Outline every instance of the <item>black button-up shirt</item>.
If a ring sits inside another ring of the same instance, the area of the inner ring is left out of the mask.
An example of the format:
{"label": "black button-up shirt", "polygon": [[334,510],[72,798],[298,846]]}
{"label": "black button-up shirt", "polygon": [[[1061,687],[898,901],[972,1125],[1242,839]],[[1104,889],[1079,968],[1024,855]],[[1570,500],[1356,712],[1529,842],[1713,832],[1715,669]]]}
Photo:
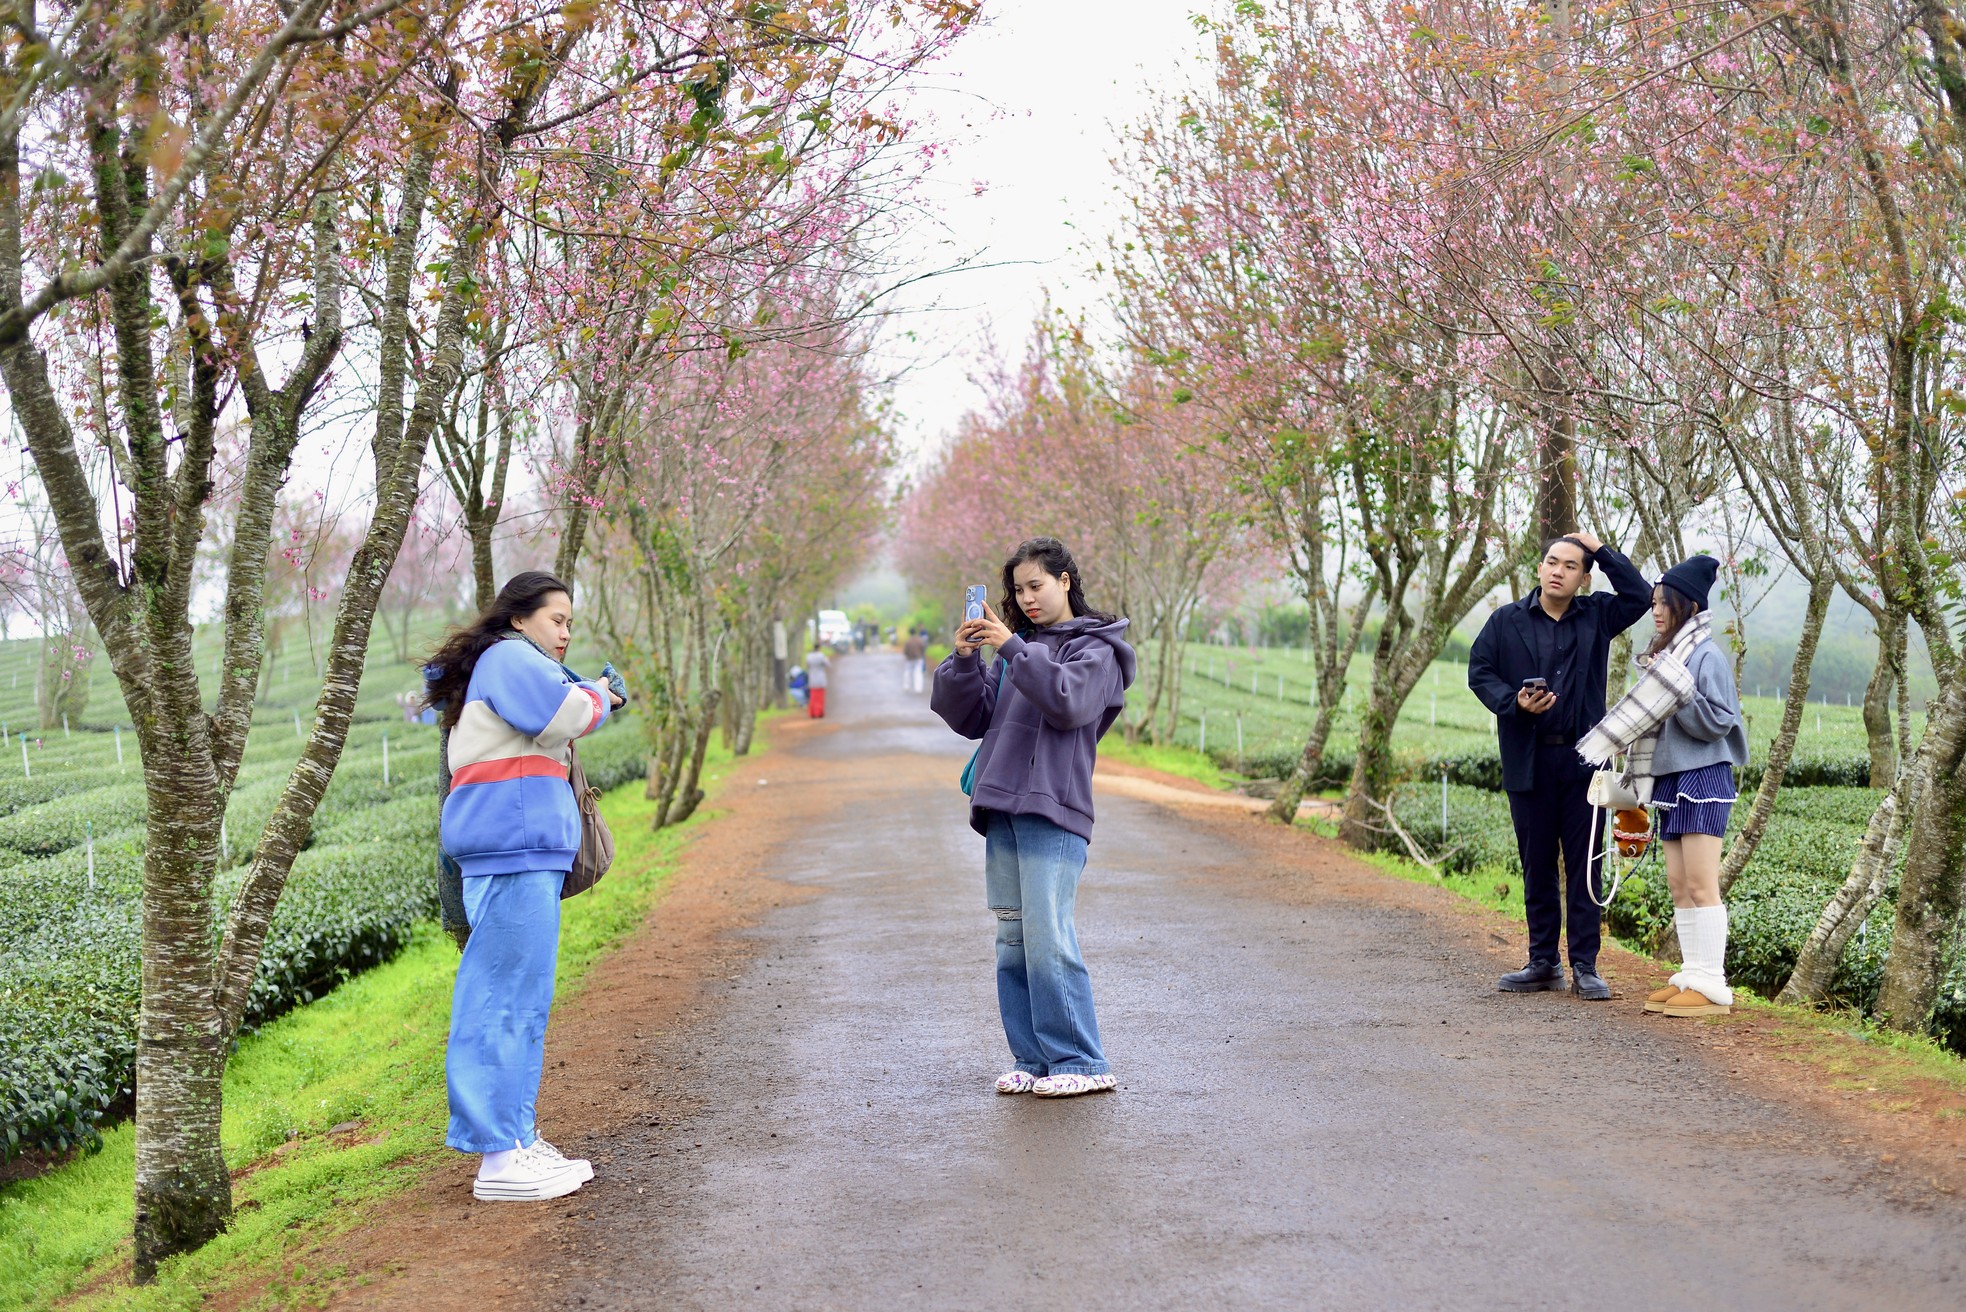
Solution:
{"label": "black button-up shirt", "polygon": [[[1536,788],[1536,758],[1544,753],[1540,739],[1545,732],[1562,732],[1566,716],[1573,743],[1605,714],[1605,678],[1612,639],[1644,616],[1650,607],[1652,587],[1623,555],[1608,546],[1597,552],[1597,567],[1614,587],[1615,593],[1592,592],[1574,596],[1562,622],[1552,621],[1541,610],[1539,592],[1503,606],[1490,615],[1470,650],[1468,686],[1496,716],[1505,790],[1526,791]],[[1549,713],[1539,716],[1521,712],[1516,703],[1522,680],[1534,675],[1546,679],[1559,700]]]}
{"label": "black button-up shirt", "polygon": [[1584,702],[1579,693],[1581,672],[1577,649],[1577,636],[1582,626],[1576,621],[1579,613],[1574,601],[1561,620],[1552,618],[1539,601],[1529,608],[1531,630],[1540,667],[1538,672],[1548,681],[1550,691],[1556,694],[1557,704],[1537,718],[1539,734],[1564,734],[1568,742],[1580,737],[1592,726],[1577,721]]}

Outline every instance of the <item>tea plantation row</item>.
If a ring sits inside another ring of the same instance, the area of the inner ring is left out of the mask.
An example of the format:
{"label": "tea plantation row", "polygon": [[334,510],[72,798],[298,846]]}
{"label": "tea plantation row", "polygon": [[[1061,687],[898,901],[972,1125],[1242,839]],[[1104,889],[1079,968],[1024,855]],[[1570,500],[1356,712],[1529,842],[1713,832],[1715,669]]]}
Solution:
{"label": "tea plantation row", "polygon": [[[144,797],[133,744],[126,740],[127,765],[117,768],[102,735],[78,735],[30,752],[43,758],[33,774],[0,779],[0,1159],[28,1149],[59,1150],[95,1142],[98,1122],[132,1095],[138,999]],[[250,996],[246,1023],[253,1025],[323,992],[345,976],[387,958],[407,943],[413,924],[435,915],[437,731],[395,720],[358,724],[279,906]],[[251,858],[251,846],[276,803],[298,747],[289,729],[276,723],[256,729],[226,820],[230,859],[222,861],[214,913],[221,920]],[[644,763],[639,734],[627,723],[605,727],[582,750],[592,784],[605,789],[640,776]],[[389,734],[389,783],[383,779],[383,734]]]}

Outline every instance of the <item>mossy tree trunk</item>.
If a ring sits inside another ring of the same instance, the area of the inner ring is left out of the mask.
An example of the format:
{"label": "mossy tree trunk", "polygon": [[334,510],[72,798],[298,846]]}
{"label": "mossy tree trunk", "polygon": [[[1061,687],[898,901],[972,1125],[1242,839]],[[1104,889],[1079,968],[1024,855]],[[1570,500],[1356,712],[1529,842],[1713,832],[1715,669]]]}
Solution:
{"label": "mossy tree trunk", "polygon": [[1902,661],[1907,625],[1903,614],[1879,607],[1876,612],[1878,647],[1877,659],[1863,698],[1862,709],[1869,759],[1869,783],[1873,789],[1889,789],[1895,782],[1900,761],[1897,738],[1894,732],[1892,705],[1902,678]]}
{"label": "mossy tree trunk", "polygon": [[[1316,713],[1295,765],[1266,812],[1266,818],[1277,823],[1293,823],[1305,793],[1313,789],[1324,772],[1324,757],[1338,707],[1344,698],[1351,660],[1358,650],[1371,609],[1379,598],[1379,579],[1374,575],[1349,611],[1342,606],[1340,591],[1346,575],[1344,544],[1338,543],[1331,577],[1326,574],[1327,545],[1321,527],[1305,535],[1295,554],[1303,566],[1297,571],[1300,587],[1307,601],[1317,701]],[[1358,761],[1354,761],[1354,784],[1358,782]]]}
{"label": "mossy tree trunk", "polygon": [[1917,789],[1920,801],[1910,818],[1903,872],[1900,878],[1892,943],[1875,1010],[1889,1027],[1908,1033],[1924,1032],[1929,1023],[1941,981],[1956,943],[1966,876],[1966,682],[1955,676],[1929,708],[1925,742],[1915,759],[1924,781]]}
{"label": "mossy tree trunk", "polygon": [[1466,412],[1457,387],[1414,388],[1395,426],[1353,429],[1348,435],[1348,501],[1358,518],[1357,538],[1384,608],[1340,838],[1354,846],[1371,850],[1384,844],[1380,807],[1388,802],[1393,781],[1392,730],[1406,701],[1458,622],[1487,591],[1506,577],[1518,554],[1505,512],[1509,468],[1518,457],[1518,433],[1495,408],[1479,414]]}

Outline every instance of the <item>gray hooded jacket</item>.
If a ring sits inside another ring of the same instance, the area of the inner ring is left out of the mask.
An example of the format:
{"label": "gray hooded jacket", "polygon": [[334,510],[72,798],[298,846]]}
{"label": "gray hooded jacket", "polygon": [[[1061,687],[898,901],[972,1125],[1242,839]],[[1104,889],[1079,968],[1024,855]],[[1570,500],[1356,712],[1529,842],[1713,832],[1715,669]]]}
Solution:
{"label": "gray hooded jacket", "polygon": [[[1039,815],[1089,841],[1093,823],[1091,784],[1097,743],[1118,717],[1136,670],[1135,654],[1123,637],[1129,621],[1080,616],[1006,641],[992,666],[985,668],[978,655],[950,655],[936,670],[930,706],[959,735],[982,740],[973,775],[971,826],[984,833],[984,811]],[[1005,666],[1000,687],[997,663]]]}

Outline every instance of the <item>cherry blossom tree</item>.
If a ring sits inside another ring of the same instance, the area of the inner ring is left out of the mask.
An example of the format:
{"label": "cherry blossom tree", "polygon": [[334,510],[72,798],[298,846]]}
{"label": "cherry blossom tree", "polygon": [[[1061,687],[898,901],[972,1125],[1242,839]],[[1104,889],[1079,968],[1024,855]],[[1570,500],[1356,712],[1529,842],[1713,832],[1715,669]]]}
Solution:
{"label": "cherry blossom tree", "polygon": [[[583,266],[582,250],[643,228],[646,284],[674,285],[652,249],[698,245],[651,198],[683,185],[704,198],[697,229],[715,229],[719,197],[797,176],[802,152],[832,141],[840,125],[800,97],[799,87],[908,77],[909,60],[870,69],[859,33],[877,24],[922,56],[969,21],[968,4],[789,3],[720,9],[664,0],[533,8],[495,0],[341,0],[135,7],[70,0],[7,10],[0,67],[0,371],[77,585],[135,727],[148,795],[136,1113],[136,1278],[219,1232],[230,1212],[230,1184],[220,1148],[221,1076],[274,909],[345,743],[376,611],[422,490],[426,455],[468,372],[485,371],[496,398],[499,331],[579,332],[578,322],[508,313],[553,297],[519,262],[494,263],[510,233],[530,227]],[[372,481],[366,520],[339,587],[313,728],[231,906],[221,915],[212,895],[220,832],[265,661],[269,565],[295,447],[329,415],[365,433]],[[221,602],[224,656],[214,696],[203,689],[191,651],[191,617],[222,433],[232,424],[245,431],[238,501],[229,515]],[[635,150],[614,153],[624,121],[642,125]],[[470,438],[444,449],[467,462]]]}
{"label": "cherry blossom tree", "polygon": [[[985,404],[965,416],[952,443],[909,495],[898,538],[898,558],[919,595],[943,598],[953,608],[965,583],[994,583],[998,563],[1022,538],[1049,534],[1070,545],[1093,603],[1131,618],[1130,637],[1148,655],[1123,728],[1129,738],[1171,743],[1178,726],[1183,650],[1198,610],[1219,588],[1222,554],[1240,543],[1248,501],[1213,458],[1201,412],[1171,400],[1169,383],[1135,358],[1100,359],[1083,326],[1046,314],[1036,322],[1023,358],[1013,369],[995,361],[980,379]],[[956,526],[996,526],[995,539]]]}

